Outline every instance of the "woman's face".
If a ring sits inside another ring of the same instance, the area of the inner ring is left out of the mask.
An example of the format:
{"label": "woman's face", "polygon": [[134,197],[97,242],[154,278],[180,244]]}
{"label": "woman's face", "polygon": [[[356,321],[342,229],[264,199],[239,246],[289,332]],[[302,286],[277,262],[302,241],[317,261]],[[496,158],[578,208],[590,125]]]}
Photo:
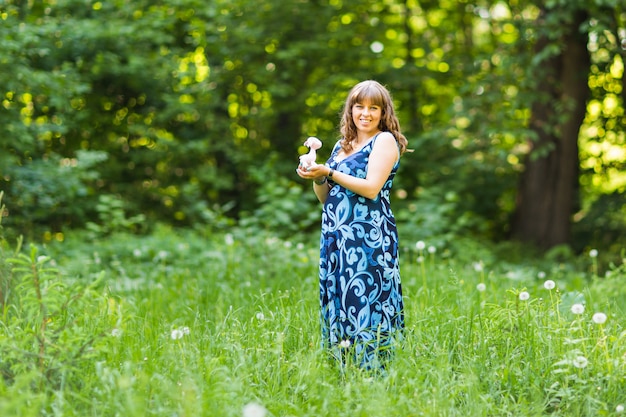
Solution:
{"label": "woman's face", "polygon": [[357,130],[362,133],[373,134],[378,132],[378,128],[382,115],[382,110],[381,106],[375,105],[368,101],[356,102],[352,107],[352,118]]}

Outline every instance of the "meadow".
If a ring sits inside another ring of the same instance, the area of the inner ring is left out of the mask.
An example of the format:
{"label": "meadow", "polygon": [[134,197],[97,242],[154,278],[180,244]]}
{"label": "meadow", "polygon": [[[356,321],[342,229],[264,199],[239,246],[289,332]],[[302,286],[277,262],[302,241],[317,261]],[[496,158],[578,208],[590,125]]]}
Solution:
{"label": "meadow", "polygon": [[317,274],[318,236],[297,236],[297,240],[280,239],[270,234],[238,230],[212,234],[160,227],[147,237],[119,233],[92,241],[86,233],[67,234],[63,242],[35,245],[4,242],[0,259],[3,296],[0,347],[0,416],[191,416],[195,417],[446,416],[610,416],[623,414],[626,400],[625,260],[601,267],[594,249],[574,259],[517,254],[515,247],[494,247],[463,239],[444,245],[404,240],[401,260],[407,329],[386,376],[374,376],[353,367],[339,368],[320,347]]}

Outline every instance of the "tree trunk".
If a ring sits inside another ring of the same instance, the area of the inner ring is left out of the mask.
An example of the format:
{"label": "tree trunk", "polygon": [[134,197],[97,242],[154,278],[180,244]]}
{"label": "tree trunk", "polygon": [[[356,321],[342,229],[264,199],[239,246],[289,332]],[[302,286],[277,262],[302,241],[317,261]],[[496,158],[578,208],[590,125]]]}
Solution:
{"label": "tree trunk", "polygon": [[530,126],[536,135],[535,140],[529,140],[531,150],[528,154],[518,191],[517,207],[512,227],[513,238],[546,249],[561,244],[567,244],[570,238],[571,218],[578,206],[578,172],[579,166],[578,143],[579,130],[585,116],[589,90],[587,82],[590,64],[586,35],[580,32],[580,25],[588,18],[584,12],[578,11],[570,21],[560,23],[568,25],[560,39],[550,41],[545,37],[536,46],[537,55],[552,42],[557,42],[561,47],[560,53],[542,62],[536,75],[542,78],[537,84],[537,97],[541,97],[532,104]]}

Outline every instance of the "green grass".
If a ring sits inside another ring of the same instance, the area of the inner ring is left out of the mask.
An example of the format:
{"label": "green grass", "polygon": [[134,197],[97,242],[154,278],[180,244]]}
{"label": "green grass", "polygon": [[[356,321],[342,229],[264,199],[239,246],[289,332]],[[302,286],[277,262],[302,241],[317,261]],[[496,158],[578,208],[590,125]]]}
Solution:
{"label": "green grass", "polygon": [[[619,406],[626,405],[626,333],[624,329],[625,265],[612,267],[609,277],[595,278],[589,258],[573,264],[561,264],[539,259],[522,263],[506,262],[478,243],[460,242],[456,249],[437,248],[435,253],[415,251],[415,243],[407,243],[401,260],[407,323],[405,336],[386,377],[374,377],[351,367],[341,372],[320,347],[318,312],[317,237],[306,239],[304,244],[240,232],[210,236],[162,228],[148,237],[117,235],[94,243],[79,235],[69,235],[64,243],[38,249],[29,259],[39,272],[44,291],[40,303],[32,291],[32,268],[10,274],[8,302],[4,304],[0,345],[0,416],[242,416],[244,407],[252,402],[264,406],[268,416],[584,416],[619,415]],[[609,317],[604,324],[595,324],[591,317],[598,311]],[[578,302],[586,305],[584,314],[573,314],[570,307]],[[556,288],[548,291],[543,285],[546,279],[555,280]],[[525,290],[530,296],[528,300],[519,300]],[[60,271],[45,270],[50,264]],[[38,258],[50,254],[51,260]]]}

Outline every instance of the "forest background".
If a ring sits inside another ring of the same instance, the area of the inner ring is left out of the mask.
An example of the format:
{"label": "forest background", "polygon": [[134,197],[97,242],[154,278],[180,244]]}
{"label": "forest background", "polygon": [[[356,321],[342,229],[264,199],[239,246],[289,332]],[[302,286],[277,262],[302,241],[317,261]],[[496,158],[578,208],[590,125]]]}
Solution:
{"label": "forest background", "polygon": [[119,230],[145,233],[158,223],[220,231],[239,225],[252,230],[270,230],[283,237],[318,231],[319,207],[309,186],[293,172],[307,136],[318,136],[324,143],[317,160],[324,161],[338,137],[339,114],[349,87],[364,79],[376,79],[389,87],[412,152],[405,155],[394,189],[394,210],[406,241],[427,240],[443,246],[461,234],[491,241],[516,240],[544,249],[578,253],[593,247],[615,257],[626,244],[625,97],[626,13],[620,0],[522,0],[502,1],[330,0],[166,0],[162,1],[0,0],[0,185],[7,208],[2,214],[7,233],[39,241],[62,241],[68,229],[88,229],[100,236]]}

